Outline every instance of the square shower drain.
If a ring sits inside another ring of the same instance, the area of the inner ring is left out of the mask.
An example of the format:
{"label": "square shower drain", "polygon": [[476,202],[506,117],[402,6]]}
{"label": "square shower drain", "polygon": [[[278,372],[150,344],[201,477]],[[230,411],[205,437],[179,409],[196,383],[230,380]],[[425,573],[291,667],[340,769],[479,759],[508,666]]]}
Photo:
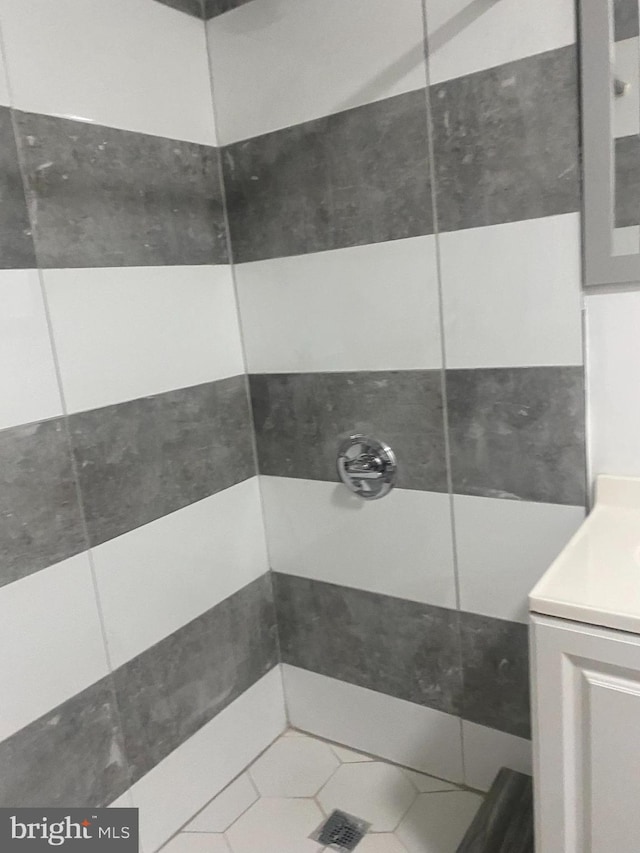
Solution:
{"label": "square shower drain", "polygon": [[354,850],[370,828],[370,824],[358,818],[338,810],[334,810],[331,814],[309,838],[326,845],[331,849],[344,853]]}

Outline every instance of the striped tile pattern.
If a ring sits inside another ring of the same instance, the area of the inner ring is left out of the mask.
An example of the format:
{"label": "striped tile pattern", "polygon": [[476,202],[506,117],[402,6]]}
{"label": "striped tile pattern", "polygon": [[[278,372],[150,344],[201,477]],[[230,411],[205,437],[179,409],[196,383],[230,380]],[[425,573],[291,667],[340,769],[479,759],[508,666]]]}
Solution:
{"label": "striped tile pattern", "polygon": [[[441,231],[456,231],[468,228],[536,218],[579,210],[578,109],[576,50],[572,45],[434,85],[430,92],[434,138],[438,223]],[[548,97],[549,86],[554,95],[552,102]]]}
{"label": "striped tile pattern", "polygon": [[458,640],[458,614],[454,611],[285,574],[275,574],[275,583],[281,650],[283,662],[363,687],[376,690],[429,707],[455,714],[460,712],[461,686]]}
{"label": "striped tile pattern", "polygon": [[[405,701],[426,711],[462,717],[468,730],[468,778],[487,787],[501,763],[526,764],[529,738],[526,593],[583,519],[585,498],[584,381],[582,366],[579,132],[574,3],[568,2],[475,4],[462,0],[411,0],[398,10],[387,48],[379,48],[378,76],[369,72],[367,48],[355,49],[371,25],[366,2],[350,5],[363,19],[357,26],[338,10],[334,25],[314,18],[315,4],[256,0],[206,23],[215,80],[225,81],[217,107],[234,251],[272,566],[276,573],[282,647],[295,712],[319,735],[337,726],[332,709],[350,688],[372,709],[380,693],[399,710]],[[400,490],[436,513],[437,495],[451,496],[457,540],[454,562],[436,536],[432,550],[416,531],[403,528],[390,501],[373,513],[336,485],[335,450],[344,434],[375,432],[397,449]],[[419,624],[439,609],[457,616],[450,640],[462,663],[433,684],[429,676],[438,641],[415,647]],[[364,82],[355,92],[320,66],[310,35],[350,70],[345,79]],[[426,10],[428,66],[408,19]],[[260,46],[250,51],[243,37],[267,23]],[[446,595],[447,579],[460,590],[460,612]],[[302,695],[319,678],[314,708]],[[388,733],[371,736],[381,751]],[[282,69],[300,70],[291,84]],[[323,704],[322,688],[336,700]],[[418,67],[432,84],[420,84]]]}
{"label": "striped tile pattern", "polygon": [[3,769],[0,791],[1,806],[38,806],[44,803],[63,806],[99,806],[108,805],[215,717],[277,664],[277,646],[270,579],[266,574],[117,669],[0,742],[0,765]]}
{"label": "striped tile pattern", "polygon": [[16,111],[15,120],[25,172],[27,198],[36,223],[35,236],[40,266],[56,268],[226,263],[227,259],[217,150],[175,139],[169,139]]}
{"label": "striped tile pattern", "polygon": [[246,377],[232,378],[72,415],[69,422],[73,451],[78,469],[79,483],[83,495],[88,534],[91,545],[96,545],[245,480],[255,472],[251,439]]}
{"label": "striped tile pattern", "polygon": [[450,714],[503,732],[529,738],[528,643],[526,626],[475,614],[451,610],[285,574],[275,574],[275,586],[282,659],[284,663]]}
{"label": "striped tile pattern", "polygon": [[[425,0],[429,66],[423,49],[423,1],[340,0],[207,0],[62,0],[47,9],[38,0],[0,1],[4,58],[0,74],[0,332],[0,444],[2,495],[0,502],[0,619],[7,647],[25,645],[0,671],[7,713],[0,723],[0,802],[99,805],[131,796],[142,809],[145,849],[156,850],[195,809],[220,790],[285,724],[275,628],[277,610],[290,712],[306,729],[462,783],[462,717],[468,784],[489,785],[494,762],[525,765],[528,753],[525,594],[580,521],[585,492],[580,310],[580,205],[574,12],[571,0],[503,1],[481,12],[467,0]],[[366,509],[336,483],[334,452],[342,436],[357,431],[380,433],[399,452],[400,486],[387,501]],[[276,595],[273,602],[256,473],[260,472]],[[521,536],[487,537],[487,527],[521,531]],[[229,260],[234,259],[240,322]],[[251,376],[245,376],[240,324]],[[522,540],[538,542],[523,558]],[[216,103],[212,110],[210,58]]]}
{"label": "striped tile pattern", "polygon": [[0,530],[3,556],[1,578],[2,585],[9,583],[82,551],[86,545],[66,427],[63,419],[54,419],[37,423],[23,425],[0,431],[0,458],[2,466],[1,517]]}
{"label": "striped tile pattern", "polygon": [[130,765],[132,780],[136,781],[218,714],[277,664],[277,644],[271,584],[269,575],[264,575],[116,670],[114,682],[119,702],[126,753]]}
{"label": "striped tile pattern", "polygon": [[390,371],[370,372],[361,371],[353,373],[261,374],[250,377],[260,472],[265,474],[331,481],[338,480],[336,465],[336,445],[353,432],[381,434],[397,451],[401,460],[398,485],[403,488],[446,491],[446,479],[441,385],[439,371]]}
{"label": "striped tile pattern", "polygon": [[0,743],[0,760],[3,770],[0,786],[0,801],[3,807],[39,807],[44,803],[62,807],[106,806],[129,786],[129,778],[119,724],[112,678],[107,676],[31,723]]}
{"label": "striped tile pattern", "polygon": [[320,251],[429,234],[433,229],[426,132],[427,111],[424,91],[417,90],[224,147],[222,156],[225,170],[230,229],[235,261],[240,262]]}
{"label": "striped tile pattern", "polygon": [[[175,830],[181,803],[174,790],[177,770],[195,738],[217,754],[217,776],[199,780],[203,802],[211,797],[210,784],[222,786],[274,738],[285,724],[274,609],[254,454],[250,403],[231,268],[203,21],[148,0],[115,0],[108,9],[98,0],[64,0],[56,9],[30,0],[23,6],[0,2],[4,54],[0,77],[0,267],[0,638],[7,653],[0,665],[0,803],[5,806],[99,806],[134,797],[142,810],[146,850],[154,850]],[[254,732],[235,756],[224,752],[229,730],[251,717]],[[174,791],[165,818],[149,819],[168,790]]]}

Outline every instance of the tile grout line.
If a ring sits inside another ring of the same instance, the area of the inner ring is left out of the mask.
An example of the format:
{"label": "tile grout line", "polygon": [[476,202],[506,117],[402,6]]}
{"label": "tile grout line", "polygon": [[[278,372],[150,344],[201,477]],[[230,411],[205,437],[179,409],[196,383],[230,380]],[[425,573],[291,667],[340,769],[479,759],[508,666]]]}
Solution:
{"label": "tile grout line", "polygon": [[416,788],[416,793],[411,803],[410,803],[402,814],[391,832],[395,835],[396,832],[408,814],[415,804],[420,794]]}
{"label": "tile grout line", "polygon": [[446,460],[448,493],[450,501],[450,509],[452,529],[452,546],[454,569],[454,578],[456,590],[456,609],[460,611],[461,603],[455,529],[455,517],[453,505],[453,481],[451,463],[451,451],[449,435],[448,405],[446,376],[447,364],[444,307],[444,292],[441,255],[439,238],[440,234],[439,229],[437,198],[437,183],[435,165],[435,154],[430,92],[427,10],[425,0],[421,1],[422,6],[424,57],[427,85],[425,90],[426,102],[428,150],[429,156],[429,169],[431,188],[431,200],[435,239],[438,288],[438,303],[441,357],[441,385],[443,408],[444,449]]}
{"label": "tile grout line", "polygon": [[438,290],[438,300],[442,365],[441,384],[443,403],[444,449],[446,457],[447,478],[452,545],[452,553],[457,614],[458,654],[458,661],[460,676],[460,707],[458,717],[462,777],[466,784],[467,774],[462,715],[464,711],[464,664],[462,648],[461,601],[461,589],[456,530],[456,523],[448,410],[447,363],[444,303],[444,288],[437,199],[437,179],[435,165],[435,147],[432,121],[430,71],[428,15],[425,0],[421,0],[425,70],[427,85],[425,90],[427,117],[427,131],[429,154],[429,168],[431,183],[431,196],[434,225]]}
{"label": "tile grout line", "polygon": [[205,12],[205,2],[202,0],[203,12],[202,29],[204,37],[204,48],[206,52],[211,104],[216,142],[216,155],[218,179],[222,198],[226,241],[234,298],[234,302],[244,368],[250,430],[255,472],[257,483],[265,549],[270,578],[274,611],[276,649],[282,686],[285,716],[288,723],[290,719],[289,705],[284,685],[281,665],[282,661],[280,634],[277,616],[277,603],[275,599],[275,585],[273,575],[273,563],[269,538],[257,440],[257,435],[251,390],[246,337],[243,323],[230,224],[227,191],[223,165],[225,145],[218,145],[218,126],[219,119],[216,103],[213,67],[207,27],[208,21]]}
{"label": "tile grout line", "polygon": [[[263,796],[258,790],[250,772],[255,763],[274,745],[287,739],[287,735],[283,732],[230,783],[210,800],[185,826],[213,802],[236,781],[246,774],[257,796],[255,800],[236,817],[223,832],[204,830],[193,832],[187,832],[184,827],[169,840],[166,845],[180,834],[207,835],[221,835],[233,853],[233,847],[226,833],[260,800],[311,801],[315,803],[324,819],[328,816],[318,799],[320,793],[342,767],[349,766],[353,764],[373,764],[377,763],[387,767],[397,767],[402,770],[407,769],[385,759],[381,758],[373,762],[344,762],[337,758],[338,765],[313,796],[295,796],[291,795]],[[414,804],[419,796],[446,793],[461,793],[466,790],[461,786],[450,783],[454,790],[420,792],[412,779],[407,779],[414,791],[414,796],[410,804],[400,817],[398,822],[392,830],[368,831],[370,835],[392,834],[405,850],[406,846],[396,837],[396,831]],[[324,745],[330,748],[332,742],[313,735],[306,734],[302,737]],[[413,769],[411,772],[433,779],[437,778]],[[322,847],[321,850],[329,850],[329,847]]]}
{"label": "tile grout line", "polygon": [[[278,735],[234,777],[219,791],[215,794],[175,832],[167,840],[162,846],[161,850],[174,838],[185,831],[185,827],[197,817],[216,799],[236,782],[245,774],[248,774],[250,767],[272,747],[282,737],[282,733]],[[258,799],[262,798],[251,778],[251,782]],[[255,804],[256,800],[251,805]]]}
{"label": "tile grout line", "polygon": [[[217,794],[195,815],[190,820],[179,832],[183,834],[193,834],[197,835],[206,834],[224,834],[236,824],[238,820],[248,812],[262,797],[250,776],[249,772],[251,765],[249,765],[244,772]],[[254,800],[245,808],[238,815],[222,832],[218,833],[211,830],[188,830],[186,827],[200,814],[233,784],[241,779],[243,775],[247,776],[250,784],[256,796]]]}

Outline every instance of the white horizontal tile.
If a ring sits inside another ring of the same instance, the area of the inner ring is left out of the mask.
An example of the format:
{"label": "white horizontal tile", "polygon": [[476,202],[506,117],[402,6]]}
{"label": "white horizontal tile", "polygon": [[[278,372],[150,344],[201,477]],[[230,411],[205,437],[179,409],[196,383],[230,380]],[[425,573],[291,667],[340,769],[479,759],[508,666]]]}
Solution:
{"label": "white horizontal tile", "polygon": [[163,853],[231,853],[223,834],[210,833],[204,834],[194,834],[180,833],[162,848]]}
{"label": "white horizontal tile", "polygon": [[614,42],[611,48],[613,52],[613,70],[616,78],[629,85],[628,91],[622,96],[613,98],[613,136],[617,138],[640,133],[640,111],[638,107],[638,93],[640,86],[640,37],[635,37]]}
{"label": "white horizontal tile", "polygon": [[586,298],[587,332],[587,368],[589,445],[591,475],[608,474],[640,476],[640,394],[636,393],[640,369],[640,291],[623,293],[589,294]]}
{"label": "white horizontal tile", "polygon": [[97,546],[93,550],[97,579],[112,662],[117,667],[187,623],[267,571],[268,567],[257,479],[252,478]]}
{"label": "white horizontal tile", "polygon": [[632,225],[612,229],[612,255],[623,255],[630,254],[637,255],[640,251],[640,226]]}
{"label": "white horizontal tile", "polygon": [[279,258],[236,265],[235,270],[249,372],[291,372],[439,368],[442,364],[435,241],[432,235],[303,255]]}
{"label": "white horizontal tile", "polygon": [[[130,790],[134,806],[140,810],[140,825],[141,839],[146,851],[155,851],[213,797],[227,785],[271,743],[285,729],[286,719],[280,670],[277,666],[245,692],[132,786]],[[113,803],[112,807],[128,805],[127,793]]]}
{"label": "white horizontal tile", "polygon": [[0,429],[16,425],[54,417],[63,413],[50,337],[38,273],[36,270],[1,270],[0,275]]}
{"label": "white horizontal tile", "polygon": [[[10,95],[3,52],[2,47],[0,42],[0,106],[10,106]],[[0,22],[0,36],[1,34],[1,20]]]}
{"label": "white horizontal tile", "polygon": [[423,26],[420,0],[403,0],[401,4],[378,0],[322,0],[255,0],[228,13],[211,19],[207,25],[220,144],[225,144],[423,87],[426,81],[423,45]]}
{"label": "white horizontal tile", "polygon": [[262,476],[261,484],[271,566],[276,571],[446,607],[456,607],[449,496],[440,493],[395,489],[382,501],[365,501],[349,492],[340,484],[299,479]]}
{"label": "white horizontal tile", "polygon": [[236,779],[212,800],[185,828],[184,832],[201,833],[218,833],[223,832],[258,799],[258,794],[248,774],[246,773]]}
{"label": "white horizontal tile", "polygon": [[314,734],[378,756],[399,764],[455,782],[463,782],[460,725],[457,717],[384,694],[285,664],[282,668],[290,723]]}
{"label": "white horizontal tile", "polygon": [[525,366],[582,364],[581,300],[581,242],[579,214],[566,214],[440,234],[443,305],[447,368]]}
{"label": "white horizontal tile", "polygon": [[430,83],[436,83],[570,44],[576,40],[576,30],[574,0],[426,0],[429,41],[429,61]]}
{"label": "white horizontal tile", "polygon": [[528,623],[528,594],[584,520],[585,511],[582,507],[459,495],[454,495],[454,507],[460,600],[462,610],[499,618]]}
{"label": "white horizontal tile", "polygon": [[462,721],[465,768],[465,785],[484,791],[488,790],[500,769],[504,767],[531,775],[532,771],[531,741],[470,722]]}
{"label": "white horizontal tile", "polygon": [[79,119],[129,130],[208,144],[215,144],[213,116],[204,27],[201,21],[149,0],[59,0],[0,0],[0,20],[3,30],[5,53],[14,106],[21,110]]}
{"label": "white horizontal tile", "polygon": [[0,740],[4,739],[76,694],[107,674],[107,662],[89,561],[85,552],[0,588],[0,646],[4,651],[0,658],[0,682],[2,689],[0,704]]}
{"label": "white horizontal tile", "polygon": [[72,412],[94,408],[244,373],[244,366],[231,269],[226,266],[141,267],[43,270],[43,274],[67,409]]}

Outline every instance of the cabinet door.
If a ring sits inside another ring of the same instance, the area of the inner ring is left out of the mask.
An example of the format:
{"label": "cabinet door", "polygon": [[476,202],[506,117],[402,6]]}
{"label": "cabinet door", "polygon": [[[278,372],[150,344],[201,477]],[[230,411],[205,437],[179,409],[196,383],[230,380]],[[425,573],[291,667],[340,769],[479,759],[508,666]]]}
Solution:
{"label": "cabinet door", "polygon": [[533,730],[537,853],[640,853],[640,636],[544,617],[532,617]]}

